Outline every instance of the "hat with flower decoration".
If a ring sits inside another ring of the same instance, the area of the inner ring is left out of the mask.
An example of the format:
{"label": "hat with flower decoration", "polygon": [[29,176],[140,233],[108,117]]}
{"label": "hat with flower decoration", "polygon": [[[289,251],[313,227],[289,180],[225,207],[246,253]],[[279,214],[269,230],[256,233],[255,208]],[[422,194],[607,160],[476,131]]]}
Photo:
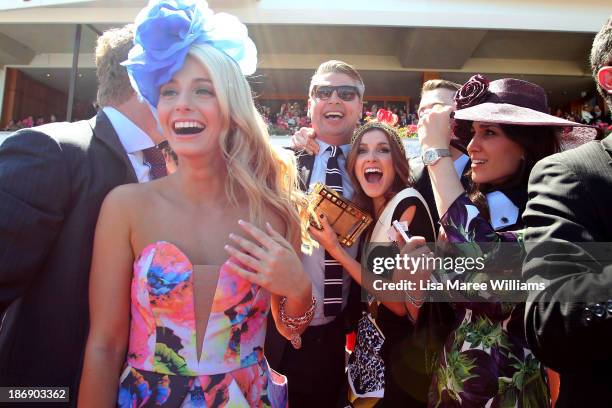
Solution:
{"label": "hat with flower decoration", "polygon": [[501,124],[531,126],[552,126],[566,129],[559,133],[561,148],[566,149],[572,148],[594,139],[599,131],[594,127],[570,121],[548,114],[549,109],[546,94],[543,88],[535,84],[522,80],[510,78],[501,79],[490,82],[482,75],[474,75],[455,94],[456,110],[453,114],[454,119],[453,134],[463,141],[469,141],[471,137],[471,132],[465,121],[474,121]]}
{"label": "hat with flower decoration", "polygon": [[159,93],[161,86],[170,81],[175,74],[181,69],[192,46],[207,44],[219,50],[228,56],[237,64],[244,75],[249,75],[255,73],[257,61],[257,51],[255,45],[248,35],[247,27],[234,16],[226,13],[213,13],[205,0],[151,0],[148,5],[138,13],[135,22],[135,31],[134,46],[130,51],[127,60],[122,63],[126,68],[133,87],[141,99],[145,100],[152,108],[154,112],[159,100]]}

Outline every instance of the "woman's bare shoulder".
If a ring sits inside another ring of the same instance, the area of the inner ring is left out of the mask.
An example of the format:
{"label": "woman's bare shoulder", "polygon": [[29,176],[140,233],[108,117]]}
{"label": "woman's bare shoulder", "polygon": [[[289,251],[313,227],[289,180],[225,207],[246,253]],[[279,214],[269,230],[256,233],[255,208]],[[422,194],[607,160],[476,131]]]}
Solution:
{"label": "woman's bare shoulder", "polygon": [[111,211],[121,209],[124,215],[127,216],[132,212],[131,209],[138,209],[138,211],[144,211],[152,201],[157,193],[157,189],[149,183],[132,183],[118,186],[112,189],[107,195],[103,203],[103,208]]}

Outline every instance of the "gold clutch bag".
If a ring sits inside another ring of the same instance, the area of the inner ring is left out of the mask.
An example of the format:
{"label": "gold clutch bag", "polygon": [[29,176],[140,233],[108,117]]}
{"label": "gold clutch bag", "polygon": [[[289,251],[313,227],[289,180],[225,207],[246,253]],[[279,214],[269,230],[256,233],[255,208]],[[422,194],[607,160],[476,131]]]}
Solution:
{"label": "gold clutch bag", "polygon": [[332,228],[337,235],[340,243],[348,247],[352,246],[359,236],[372,221],[371,216],[347,199],[338,194],[335,190],[330,189],[322,183],[317,183],[309,196],[309,212],[311,215],[311,225],[318,229],[322,228],[319,221],[320,216],[324,214]]}

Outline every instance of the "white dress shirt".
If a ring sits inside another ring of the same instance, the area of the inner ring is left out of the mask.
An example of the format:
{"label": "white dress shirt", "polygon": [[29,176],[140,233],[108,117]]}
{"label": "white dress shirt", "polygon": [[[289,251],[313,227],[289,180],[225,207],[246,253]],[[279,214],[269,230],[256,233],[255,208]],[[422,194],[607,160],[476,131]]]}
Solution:
{"label": "white dress shirt", "polygon": [[461,178],[465,168],[469,161],[469,157],[465,154],[461,154],[453,163],[456,171],[459,177]]}
{"label": "white dress shirt", "polygon": [[146,182],[151,180],[149,165],[144,161],[144,157],[142,150],[155,146],[154,142],[151,139],[146,133],[120,112],[114,108],[110,107],[104,107],[102,111],[106,114],[119,138],[119,139],[127,154],[137,177],[139,183]]}
{"label": "white dress shirt", "polygon": [[505,194],[500,191],[495,191],[486,194],[490,215],[490,220],[491,224],[496,231],[500,230],[516,223],[519,219],[519,209]]}

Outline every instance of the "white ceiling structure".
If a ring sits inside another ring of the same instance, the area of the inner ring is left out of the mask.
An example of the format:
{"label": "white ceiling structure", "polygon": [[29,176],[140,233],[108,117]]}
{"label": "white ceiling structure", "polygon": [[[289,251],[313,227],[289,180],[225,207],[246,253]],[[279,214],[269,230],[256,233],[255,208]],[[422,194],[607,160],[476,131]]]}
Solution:
{"label": "white ceiling structure", "polygon": [[[367,94],[417,96],[423,71],[434,71],[444,78],[462,82],[477,71],[493,78],[512,76],[530,80],[544,86],[555,104],[561,104],[593,90],[587,63],[588,54],[594,34],[612,12],[612,0],[565,1],[561,0],[467,0],[463,1],[441,0],[212,0],[208,2],[215,11],[230,11],[246,23],[259,51],[259,69],[253,81],[256,90],[267,93],[305,94],[309,76],[319,63],[328,59],[342,59],[355,65],[365,77]],[[60,89],[67,89],[76,24],[83,24],[80,51],[77,93],[81,99],[94,99],[96,87],[92,53],[97,36],[96,32],[132,21],[146,0],[0,0],[0,66],[17,67],[29,75]]]}

